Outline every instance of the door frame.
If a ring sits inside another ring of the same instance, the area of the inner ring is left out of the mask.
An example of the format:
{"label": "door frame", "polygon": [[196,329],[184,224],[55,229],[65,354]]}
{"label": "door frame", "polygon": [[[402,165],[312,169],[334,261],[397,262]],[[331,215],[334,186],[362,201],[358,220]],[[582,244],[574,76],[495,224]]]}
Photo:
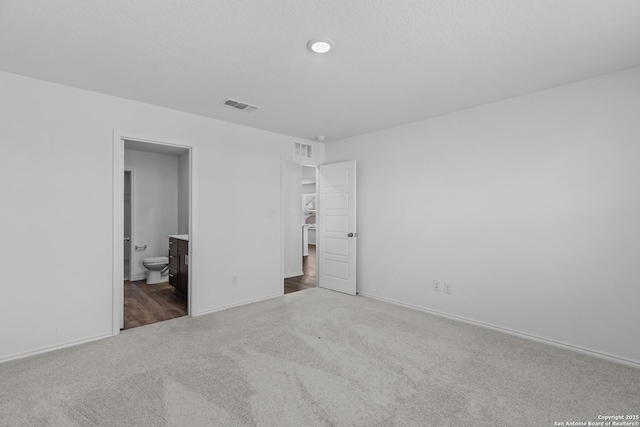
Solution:
{"label": "door frame", "polygon": [[[166,138],[152,137],[113,129],[113,185],[112,189],[113,195],[112,204],[113,208],[112,217],[113,254],[112,259],[112,336],[120,335],[124,310],[124,267],[123,263],[124,255],[124,247],[122,243],[124,239],[124,164],[125,140],[129,140],[151,144],[177,147],[186,149],[189,154],[189,192],[188,196],[189,220],[189,269],[193,270],[193,252],[192,248],[194,231],[193,216],[193,165],[194,147],[181,142],[170,140]],[[192,281],[193,274],[188,275],[188,297],[187,301],[188,317],[193,315],[192,303],[194,299]]]}
{"label": "door frame", "polygon": [[[303,160],[287,158],[282,157],[281,160],[281,165],[280,172],[281,172],[280,205],[280,279],[279,283],[280,295],[284,295],[284,282],[285,278],[284,267],[285,257],[284,259],[285,245],[284,227],[285,215],[284,207],[285,205],[285,178],[284,174],[286,161],[288,162],[302,166],[316,167],[316,191],[318,187],[318,180],[320,163],[311,161],[309,159]],[[317,215],[316,218],[316,226],[319,230],[319,220]],[[316,277],[316,288],[319,284],[318,277]],[[316,244],[316,249],[319,243],[317,239]],[[318,240],[318,231],[316,237]],[[316,260],[317,258],[317,251],[316,253]]]}
{"label": "door frame", "polygon": [[[128,242],[130,254],[129,277],[130,282],[132,278],[131,273],[132,269],[131,260],[132,262],[133,254],[135,249],[133,245],[134,240],[133,236],[135,232],[135,226],[134,222],[135,214],[135,204],[133,192],[134,184],[134,178],[135,170],[130,170],[124,169],[124,173],[129,173],[130,175],[131,197],[130,202],[130,241]],[[123,223],[123,238],[124,236],[124,221]],[[124,188],[124,180],[123,182],[123,190]],[[124,269],[123,271],[123,278],[124,276]],[[124,196],[124,190],[123,193]]]}

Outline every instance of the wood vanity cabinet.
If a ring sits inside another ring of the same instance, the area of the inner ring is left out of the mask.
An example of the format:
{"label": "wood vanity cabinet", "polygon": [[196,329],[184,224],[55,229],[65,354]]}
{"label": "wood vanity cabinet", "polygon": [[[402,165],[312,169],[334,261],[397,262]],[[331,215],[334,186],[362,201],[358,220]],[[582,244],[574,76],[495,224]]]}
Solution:
{"label": "wood vanity cabinet", "polygon": [[188,292],[188,241],[171,237],[169,239],[169,283],[180,293],[186,297]]}

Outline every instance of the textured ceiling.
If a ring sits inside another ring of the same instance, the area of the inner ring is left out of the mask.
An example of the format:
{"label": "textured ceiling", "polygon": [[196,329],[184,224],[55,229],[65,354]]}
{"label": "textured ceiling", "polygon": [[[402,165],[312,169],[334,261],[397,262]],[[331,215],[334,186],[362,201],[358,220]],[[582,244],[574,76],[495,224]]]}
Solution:
{"label": "textured ceiling", "polygon": [[[455,111],[640,65],[640,0],[303,0],[165,0],[143,1],[119,0],[102,1],[70,0],[0,0],[0,70],[309,139],[325,134],[329,141]],[[321,35],[334,39],[336,48],[326,55],[313,54],[306,49],[307,40]],[[248,113],[219,105],[228,97],[263,107],[257,111]]]}

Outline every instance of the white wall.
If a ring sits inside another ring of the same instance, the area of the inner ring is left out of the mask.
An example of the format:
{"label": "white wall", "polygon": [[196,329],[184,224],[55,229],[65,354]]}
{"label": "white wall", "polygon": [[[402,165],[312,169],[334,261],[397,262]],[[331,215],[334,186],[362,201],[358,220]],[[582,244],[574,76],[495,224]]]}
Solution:
{"label": "white wall", "polygon": [[148,270],[142,264],[143,259],[153,257],[166,256],[168,251],[168,234],[178,234],[178,156],[174,155],[163,154],[130,150],[125,150],[125,170],[131,170],[133,174],[133,222],[134,226],[132,240],[133,244],[142,247],[146,245],[147,249],[133,250],[131,260],[131,280],[139,280],[145,278]]}
{"label": "white wall", "polygon": [[[303,184],[302,189],[303,194],[313,193],[317,193],[316,183],[311,184]],[[308,243],[314,245],[315,245],[317,240],[316,237],[316,228],[309,228],[308,233]],[[309,170],[309,169],[313,170],[314,175],[315,173],[315,168],[303,167],[303,175],[305,174],[305,170]],[[304,175],[303,178],[304,180]]]}
{"label": "white wall", "polygon": [[189,162],[189,153],[187,152],[178,157],[178,234],[189,234],[189,169],[190,171]]}
{"label": "white wall", "polygon": [[[0,360],[110,335],[112,331],[113,135],[115,130],[193,146],[193,200],[191,248],[192,310],[195,315],[282,294],[280,247],[281,158],[293,158],[294,138],[135,102],[0,72],[0,191],[3,195],[0,221],[11,226],[3,229],[5,271],[3,277],[4,289],[0,304]],[[310,141],[304,142],[313,145],[314,162],[322,163],[325,145]],[[246,263],[247,241],[260,256]],[[41,254],[36,267],[26,254]],[[239,285],[231,286],[231,275],[238,275]],[[65,268],[73,258],[73,269]],[[277,214],[270,218],[269,210]]]}
{"label": "white wall", "polygon": [[316,167],[303,165],[302,170],[302,179],[303,185],[311,185],[311,183],[315,184],[317,176],[317,169]]}
{"label": "white wall", "polygon": [[[638,301],[640,294],[640,67],[626,71],[329,144],[326,148],[326,163],[354,159],[358,161],[358,292],[505,328],[640,364]],[[452,283],[453,293],[449,295],[431,290],[434,278]]]}
{"label": "white wall", "polygon": [[316,245],[317,243],[317,229],[315,228],[309,228],[308,231],[308,244],[312,245]]}
{"label": "white wall", "polygon": [[303,224],[301,203],[302,197],[302,166],[296,163],[285,161],[283,167],[284,209],[284,278],[298,276],[303,274],[302,256],[302,222]]}

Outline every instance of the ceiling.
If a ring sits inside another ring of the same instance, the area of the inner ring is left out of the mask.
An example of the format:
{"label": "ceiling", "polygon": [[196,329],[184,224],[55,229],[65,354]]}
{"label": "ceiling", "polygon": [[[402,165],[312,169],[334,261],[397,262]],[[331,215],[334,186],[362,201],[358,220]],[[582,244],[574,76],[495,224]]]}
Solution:
{"label": "ceiling", "polygon": [[131,140],[124,140],[124,147],[126,150],[130,150],[163,154],[179,156],[187,152],[189,148],[175,146],[156,143],[149,143],[141,141]]}
{"label": "ceiling", "polygon": [[[331,141],[476,106],[640,65],[640,0],[314,0],[166,0],[144,1],[118,0],[102,1],[70,0],[48,1],[0,0],[0,70],[308,139],[323,135]],[[336,43],[333,50],[321,56],[306,49],[306,42],[313,37],[329,37]],[[246,112],[221,105],[228,97],[262,107],[258,111]]]}

